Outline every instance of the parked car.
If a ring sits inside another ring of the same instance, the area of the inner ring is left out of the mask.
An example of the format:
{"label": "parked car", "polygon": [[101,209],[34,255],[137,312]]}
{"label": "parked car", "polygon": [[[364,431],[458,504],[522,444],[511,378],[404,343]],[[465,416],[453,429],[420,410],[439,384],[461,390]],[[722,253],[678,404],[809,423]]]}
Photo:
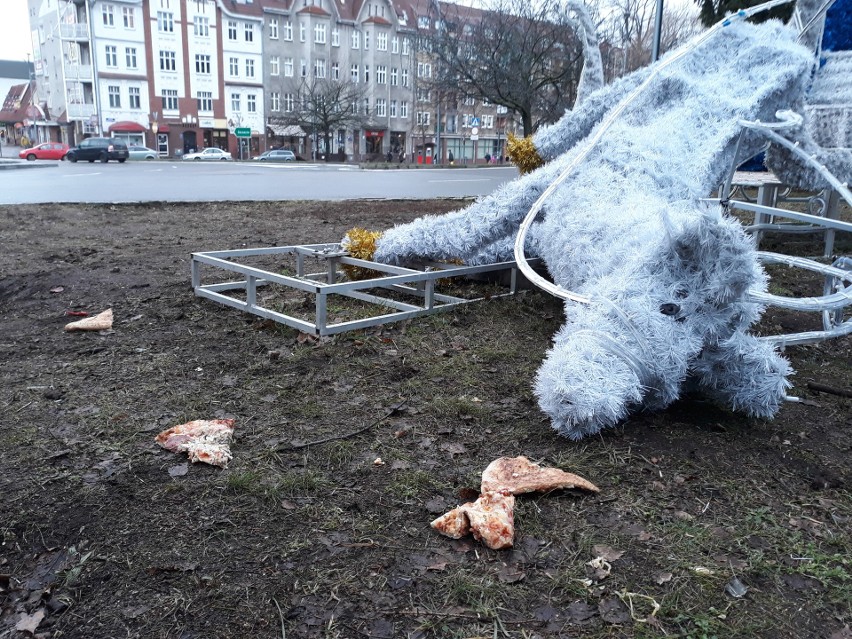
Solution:
{"label": "parked car", "polygon": [[296,155],[291,150],[271,150],[265,152],[260,155],[253,158],[253,160],[259,161],[278,162],[296,162]]}
{"label": "parked car", "polygon": [[43,143],[31,148],[21,150],[19,153],[19,158],[34,162],[36,159],[47,160],[63,160],[69,149],[68,144],[60,143],[48,142],[50,143]]}
{"label": "parked car", "polygon": [[152,160],[157,159],[158,155],[156,151],[144,146],[130,144],[128,148],[129,152],[129,160]]}
{"label": "parked car", "polygon": [[223,161],[232,160],[231,154],[218,148],[212,147],[198,152],[185,154],[182,159],[184,160],[199,161],[205,160],[207,161],[218,160]]}
{"label": "parked car", "polygon": [[65,158],[71,162],[76,162],[79,160],[88,160],[90,163],[98,160],[104,163],[110,160],[116,160],[120,163],[124,163],[128,159],[129,155],[128,147],[125,142],[114,138],[92,137],[83,140],[79,145],[68,150]]}

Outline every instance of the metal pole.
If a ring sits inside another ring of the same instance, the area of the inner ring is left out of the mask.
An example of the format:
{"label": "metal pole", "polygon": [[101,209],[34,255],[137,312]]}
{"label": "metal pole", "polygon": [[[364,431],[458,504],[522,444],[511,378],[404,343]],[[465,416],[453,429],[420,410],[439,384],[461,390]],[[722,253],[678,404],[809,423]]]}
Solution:
{"label": "metal pole", "polygon": [[651,63],[656,62],[659,58],[662,26],[663,6],[663,0],[657,0],[656,8],[652,54]]}

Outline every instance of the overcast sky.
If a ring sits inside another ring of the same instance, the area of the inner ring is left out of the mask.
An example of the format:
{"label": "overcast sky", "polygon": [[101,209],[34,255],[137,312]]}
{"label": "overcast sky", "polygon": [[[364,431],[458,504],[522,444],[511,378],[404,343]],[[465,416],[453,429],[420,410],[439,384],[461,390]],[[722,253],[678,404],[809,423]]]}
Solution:
{"label": "overcast sky", "polygon": [[27,11],[27,0],[0,0],[0,59],[9,60],[27,60],[27,54],[32,55],[29,21]]}

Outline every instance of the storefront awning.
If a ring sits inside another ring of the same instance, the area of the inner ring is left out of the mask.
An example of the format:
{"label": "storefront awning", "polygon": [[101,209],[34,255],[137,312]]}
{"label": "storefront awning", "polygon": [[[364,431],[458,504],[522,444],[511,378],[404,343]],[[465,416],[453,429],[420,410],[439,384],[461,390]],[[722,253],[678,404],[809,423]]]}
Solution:
{"label": "storefront awning", "polygon": [[146,128],[142,125],[136,122],[130,121],[118,121],[109,126],[109,132],[138,133],[146,132]]}
{"label": "storefront awning", "polygon": [[276,136],[283,137],[302,137],[306,135],[305,131],[299,125],[281,125],[269,124],[268,127],[271,132]]}

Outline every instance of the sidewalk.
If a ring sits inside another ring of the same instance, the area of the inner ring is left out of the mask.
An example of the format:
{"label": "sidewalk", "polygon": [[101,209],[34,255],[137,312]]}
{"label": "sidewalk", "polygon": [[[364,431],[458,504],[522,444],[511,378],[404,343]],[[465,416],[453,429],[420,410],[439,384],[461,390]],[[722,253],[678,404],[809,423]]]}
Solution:
{"label": "sidewalk", "polygon": [[3,143],[0,149],[0,157],[4,159],[19,159],[18,153],[23,149],[19,146],[9,145]]}

